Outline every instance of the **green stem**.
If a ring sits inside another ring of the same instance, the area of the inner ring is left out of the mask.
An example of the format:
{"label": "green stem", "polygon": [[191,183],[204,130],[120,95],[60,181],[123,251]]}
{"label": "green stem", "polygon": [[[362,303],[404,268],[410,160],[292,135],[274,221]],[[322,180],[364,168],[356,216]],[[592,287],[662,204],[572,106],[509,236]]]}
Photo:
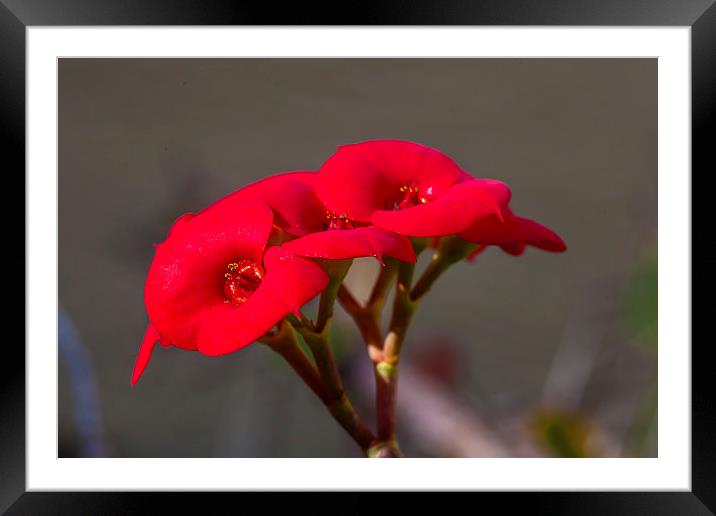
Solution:
{"label": "green stem", "polygon": [[375,308],[377,312],[381,312],[385,297],[391,286],[396,276],[399,265],[399,261],[393,258],[388,257],[385,261],[385,265],[383,265],[377,278],[368,301],[366,308]]}
{"label": "green stem", "polygon": [[338,300],[345,310],[355,322],[363,338],[369,356],[374,363],[376,363],[382,360],[382,333],[380,327],[380,316],[382,304],[363,307],[344,286],[341,286],[337,295]]}
{"label": "green stem", "polygon": [[396,442],[395,430],[396,426],[396,406],[398,371],[398,365],[402,345],[411,319],[417,305],[410,298],[410,287],[415,267],[415,264],[401,263],[399,267],[392,315],[389,330],[383,345],[383,359],[375,365],[376,397],[378,436],[380,441]]}
{"label": "green stem", "polygon": [[288,314],[285,318],[287,322],[291,324],[294,329],[302,328],[303,327],[311,329],[315,326],[313,322],[300,310],[297,315],[293,314]]}
{"label": "green stem", "polygon": [[329,399],[327,406],[334,417],[363,449],[365,453],[376,441],[375,436],[355,410],[345,392],[328,337],[330,329],[330,319],[322,331],[318,332],[303,328],[298,330],[309,348],[314,358],[318,372]]}
{"label": "green stem", "polygon": [[332,318],[336,297],[344,279],[348,272],[353,260],[320,260],[329,277],[329,283],[322,293],[320,298],[317,318],[315,324],[315,331],[321,333]]}
{"label": "green stem", "polygon": [[441,238],[438,248],[434,254],[431,261],[413,288],[410,294],[411,300],[416,301],[421,299],[429,290],[438,278],[452,265],[462,260],[479,246],[456,237],[451,236]]}
{"label": "green stem", "polygon": [[413,300],[419,300],[426,294],[434,283],[449,266],[445,261],[437,259],[439,253],[435,253],[431,261],[428,265],[412,290],[409,297]]}
{"label": "green stem", "polygon": [[[396,411],[398,368],[402,347],[409,325],[421,299],[449,266],[465,258],[476,246],[456,237],[444,237],[441,241],[432,260],[415,286],[411,289],[416,264],[391,260],[380,272],[366,307],[362,306],[345,287],[340,286],[336,294],[338,300],[356,323],[361,332],[374,365],[374,372],[376,383],[376,400],[378,439],[367,451],[369,457],[402,457],[396,438]],[[389,330],[384,340],[380,326],[380,317],[388,289],[397,277],[395,295]],[[428,239],[413,239],[413,245],[417,255],[427,247]]]}
{"label": "green stem", "polygon": [[392,365],[397,365],[400,357],[401,347],[410,322],[414,313],[418,303],[411,300],[410,289],[415,268],[415,264],[407,263],[402,263],[399,269],[392,314],[388,333],[383,344],[384,361]]}
{"label": "green stem", "polygon": [[345,286],[341,285],[338,290],[337,297],[338,300],[349,315],[353,316],[354,314],[358,313],[364,309],[360,304]]}
{"label": "green stem", "polygon": [[279,325],[279,330],[276,334],[264,337],[259,340],[280,355],[293,369],[326,406],[334,418],[356,442],[367,455],[370,448],[375,445],[376,439],[361,417],[357,414],[345,393],[328,344],[316,347],[316,352],[312,345],[317,346],[316,341],[306,339],[312,332],[304,327],[301,328],[301,333],[315,357],[318,369],[312,364],[299,345],[293,327],[285,320]]}
{"label": "green stem", "polygon": [[328,405],[332,400],[325,388],[321,379],[314,366],[305,354],[298,343],[292,328],[288,322],[284,321],[279,326],[279,330],[276,334],[263,336],[259,341],[281,356],[323,403]]}
{"label": "green stem", "polygon": [[344,390],[341,379],[327,334],[330,328],[327,325],[323,332],[320,333],[300,328],[299,332],[310,349],[315,361],[317,369],[328,392],[333,400],[339,399],[344,395]]}
{"label": "green stem", "polygon": [[[430,263],[413,288],[411,286],[416,264],[402,263],[398,266],[395,296],[389,330],[383,343],[381,360],[375,364],[376,395],[378,438],[381,442],[396,443],[396,410],[398,375],[398,367],[403,344],[412,318],[422,298],[447,268],[466,257],[477,246],[456,237],[443,237]],[[413,242],[417,252],[422,251],[427,243],[424,239]]]}

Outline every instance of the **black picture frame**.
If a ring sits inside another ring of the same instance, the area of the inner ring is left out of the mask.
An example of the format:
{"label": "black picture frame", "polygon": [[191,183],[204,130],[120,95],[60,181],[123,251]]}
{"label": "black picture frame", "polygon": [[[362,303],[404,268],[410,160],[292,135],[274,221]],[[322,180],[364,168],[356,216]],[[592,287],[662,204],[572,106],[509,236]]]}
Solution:
{"label": "black picture frame", "polygon": [[[692,53],[692,176],[704,177],[716,169],[711,139],[716,112],[716,6],[712,0],[544,0],[529,2],[522,0],[462,1],[458,0],[389,2],[379,5],[363,2],[343,6],[343,11],[314,4],[274,5],[270,2],[154,0],[0,0],[0,144],[3,149],[3,173],[8,197],[24,199],[8,187],[7,180],[19,180],[23,193],[25,162],[25,29],[30,26],[121,25],[554,25],[691,26]],[[150,510],[150,501],[160,503],[166,512],[174,503],[186,510],[195,507],[207,512],[209,495],[228,502],[240,495],[242,503],[254,494],[240,493],[204,494],[25,492],[25,349],[17,344],[23,335],[10,337],[6,330],[2,359],[5,366],[0,379],[0,511],[9,515],[30,514],[135,514]],[[716,509],[716,427],[714,391],[710,384],[710,363],[706,357],[710,341],[692,340],[692,492],[645,492],[531,493],[509,494],[475,493],[479,497],[491,497],[505,510],[521,508],[535,513],[564,514],[713,514]],[[6,301],[10,281],[20,281],[20,275],[12,271],[25,270],[25,275],[39,273],[25,269],[25,250],[16,250],[25,238],[25,228],[6,215],[6,241],[14,246],[4,274]],[[372,507],[388,508],[401,500],[376,493],[352,493],[353,502],[340,504],[356,513],[370,512]],[[14,298],[10,306],[24,309],[25,305]],[[705,290],[707,285],[701,282],[698,289]],[[6,312],[7,327],[11,318]]]}

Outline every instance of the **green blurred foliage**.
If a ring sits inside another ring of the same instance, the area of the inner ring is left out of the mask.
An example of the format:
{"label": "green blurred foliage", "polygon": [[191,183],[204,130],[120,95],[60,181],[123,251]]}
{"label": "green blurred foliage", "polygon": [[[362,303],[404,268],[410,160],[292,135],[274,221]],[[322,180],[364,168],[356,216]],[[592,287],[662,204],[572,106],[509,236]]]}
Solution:
{"label": "green blurred foliage", "polygon": [[[623,321],[627,336],[631,342],[653,355],[658,353],[658,261],[655,249],[651,249],[638,260],[627,283],[622,310]],[[626,456],[654,456],[657,452],[658,442],[657,438],[658,400],[656,382],[656,370],[654,369],[652,380],[648,383],[642,396],[624,444]]]}
{"label": "green blurred foliage", "polygon": [[658,260],[655,252],[650,252],[642,257],[637,264],[627,286],[623,311],[627,330],[636,342],[652,352],[656,352],[658,345]]}
{"label": "green blurred foliage", "polygon": [[626,439],[624,456],[635,457],[648,457],[655,456],[658,451],[658,394],[656,382],[654,381],[643,395],[638,406],[634,419]]}
{"label": "green blurred foliage", "polygon": [[540,408],[533,414],[529,423],[529,428],[533,436],[540,446],[553,456],[563,458],[582,458],[599,456],[599,451],[596,427],[590,420],[580,413],[554,408],[544,408]]}

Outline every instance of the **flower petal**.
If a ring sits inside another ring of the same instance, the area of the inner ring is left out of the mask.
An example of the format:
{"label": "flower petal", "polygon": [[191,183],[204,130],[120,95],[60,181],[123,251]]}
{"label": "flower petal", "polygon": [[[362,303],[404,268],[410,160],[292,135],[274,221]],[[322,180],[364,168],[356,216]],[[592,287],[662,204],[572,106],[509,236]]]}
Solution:
{"label": "flower petal", "polygon": [[272,212],[265,204],[227,199],[214,205],[173,227],[167,240],[158,246],[145,285],[145,303],[150,320],[162,337],[176,346],[188,349],[196,349],[196,331],[205,311],[224,302],[223,287],[223,274],[228,264],[239,259],[247,259],[261,263],[264,248],[272,227]]}
{"label": "flower petal", "polygon": [[373,256],[382,262],[383,256],[389,256],[404,261],[412,263],[416,261],[415,253],[409,238],[372,226],[353,229],[339,230],[331,230],[310,234],[295,240],[283,244],[284,248],[299,256],[314,258],[337,259],[346,259]]}
{"label": "flower petal", "polygon": [[483,253],[488,247],[483,245],[480,245],[466,256],[465,260],[469,262],[473,262],[476,260],[477,256]]}
{"label": "flower petal", "polygon": [[503,212],[504,220],[502,221],[494,215],[481,219],[466,231],[457,235],[471,242],[486,245],[500,245],[505,252],[517,256],[523,253],[525,245],[530,245],[551,252],[562,252],[566,250],[566,245],[556,233],[548,228],[532,220],[514,215],[511,210],[507,209]]}
{"label": "flower petal", "polygon": [[414,183],[418,188],[421,196],[439,195],[442,191],[457,181],[464,173],[452,159],[437,150],[412,142],[396,140],[376,140],[342,146],[321,166],[315,186],[319,197],[330,210],[339,215],[345,214],[351,219],[364,222],[369,222],[374,211],[391,209],[400,196],[400,187]]}
{"label": "flower petal", "polygon": [[514,244],[509,244],[501,245],[500,247],[504,252],[513,256],[521,256],[526,249],[526,244],[522,243],[518,243]]}
{"label": "flower petal", "polygon": [[237,200],[256,200],[266,204],[274,211],[274,223],[288,233],[301,236],[316,231],[325,230],[326,209],[315,193],[313,185],[317,173],[297,171],[272,176],[249,185],[229,195],[226,199]]}
{"label": "flower petal", "polygon": [[510,199],[510,189],[503,183],[495,180],[473,179],[452,185],[434,201],[401,210],[391,211],[376,211],[371,219],[375,225],[401,234],[418,237],[431,237],[451,235],[466,230],[481,218],[494,214],[500,214]]}
{"label": "flower petal", "polygon": [[308,260],[298,257],[279,247],[271,247],[267,252],[264,259],[265,276],[257,290],[239,307],[226,303],[215,307],[204,315],[198,335],[198,348],[203,354],[214,356],[227,354],[246,346],[262,336],[288,314],[296,311],[323,290],[328,285],[328,277],[318,265]]}
{"label": "flower petal", "polygon": [[131,384],[135,385],[138,381],[143,373],[151,357],[155,344],[160,339],[154,327],[150,324],[147,329],[136,360],[135,363],[132,375]]}

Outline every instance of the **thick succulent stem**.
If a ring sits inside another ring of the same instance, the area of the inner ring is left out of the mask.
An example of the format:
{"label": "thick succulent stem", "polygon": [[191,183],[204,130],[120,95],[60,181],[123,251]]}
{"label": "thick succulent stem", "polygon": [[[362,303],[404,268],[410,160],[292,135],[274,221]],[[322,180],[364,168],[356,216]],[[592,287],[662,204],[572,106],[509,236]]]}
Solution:
{"label": "thick succulent stem", "polygon": [[348,290],[343,286],[341,286],[337,295],[339,301],[347,313],[352,317],[358,328],[364,341],[369,356],[374,363],[376,363],[382,360],[382,332],[380,326],[380,317],[382,305],[378,307],[364,307],[359,304]]}
{"label": "thick succulent stem", "polygon": [[293,327],[285,320],[279,327],[279,331],[273,335],[263,337],[261,341],[284,358],[288,363],[326,406],[334,418],[356,442],[367,455],[369,448],[375,444],[376,440],[375,436],[355,410],[345,393],[330,348],[330,344],[325,337],[329,324],[321,334],[301,327],[301,333],[314,356],[317,367],[312,364],[299,345]]}
{"label": "thick succulent stem", "polygon": [[441,238],[438,248],[434,254],[431,261],[413,288],[410,294],[411,300],[416,301],[421,299],[425,295],[440,276],[452,265],[462,260],[479,246],[471,243],[457,237],[451,236]]}
{"label": "thick succulent stem", "polygon": [[[456,237],[443,237],[440,242],[431,262],[412,289],[411,286],[416,264],[402,263],[398,266],[394,304],[389,329],[382,346],[382,356],[375,364],[377,420],[377,429],[378,439],[382,442],[396,443],[396,416],[398,369],[402,348],[411,320],[421,300],[435,282],[450,266],[466,257],[476,246]],[[413,244],[421,251],[427,242],[421,241]]]}
{"label": "thick succulent stem", "polygon": [[336,298],[343,281],[352,263],[352,260],[321,260],[329,277],[329,283],[322,293],[319,302],[318,312],[315,324],[315,331],[321,333],[330,321],[331,321]]}
{"label": "thick succulent stem", "polygon": [[281,356],[285,361],[324,404],[328,404],[332,401],[326,390],[320,377],[315,367],[303,351],[297,341],[291,325],[287,321],[283,321],[279,326],[278,332],[274,334],[262,337],[259,341]]}
{"label": "thick succulent stem", "polygon": [[415,303],[410,298],[410,287],[415,266],[414,264],[402,263],[399,267],[392,315],[389,330],[383,345],[383,355],[382,360],[375,364],[376,396],[378,439],[382,441],[394,442],[396,438],[395,430],[396,426],[396,407],[398,372],[398,366],[401,348],[411,319],[416,307]]}

